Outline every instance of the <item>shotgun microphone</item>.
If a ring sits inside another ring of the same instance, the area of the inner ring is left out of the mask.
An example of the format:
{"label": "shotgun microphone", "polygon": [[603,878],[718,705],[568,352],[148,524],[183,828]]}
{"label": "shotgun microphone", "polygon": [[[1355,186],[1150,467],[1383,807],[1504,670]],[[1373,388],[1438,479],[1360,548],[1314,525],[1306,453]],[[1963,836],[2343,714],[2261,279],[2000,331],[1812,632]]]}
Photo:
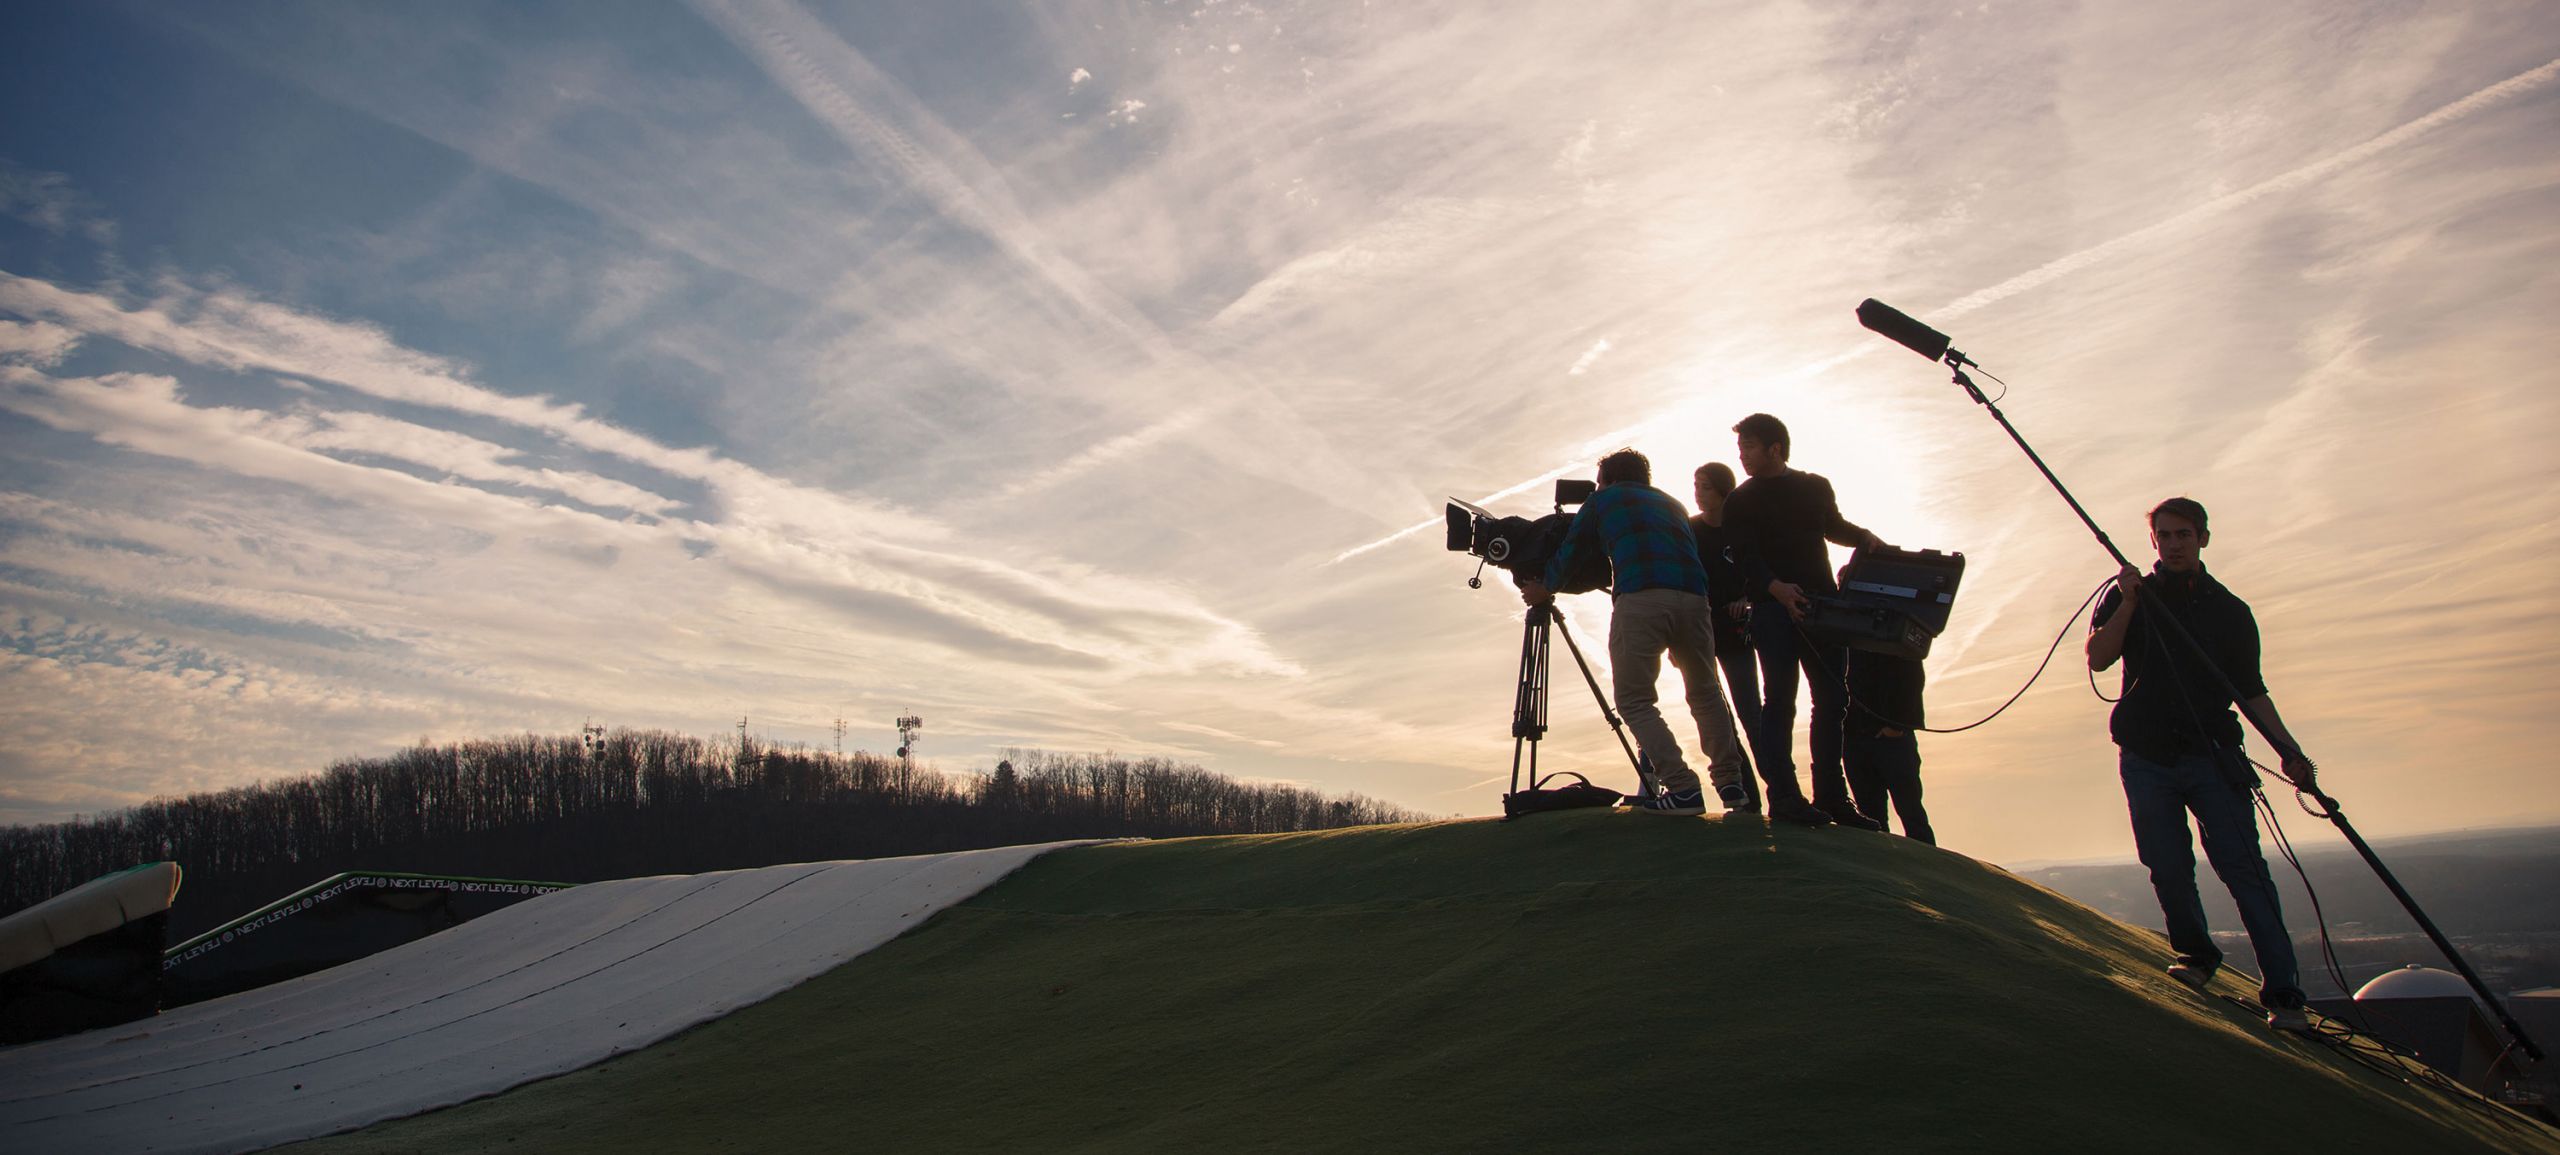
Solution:
{"label": "shotgun microphone", "polygon": [[1972,361],[1961,353],[1950,349],[1950,339],[1944,334],[1876,299],[1868,298],[1857,307],[1856,314],[1862,326],[1889,338],[1932,361],[1945,361],[1954,366],[1972,365]]}

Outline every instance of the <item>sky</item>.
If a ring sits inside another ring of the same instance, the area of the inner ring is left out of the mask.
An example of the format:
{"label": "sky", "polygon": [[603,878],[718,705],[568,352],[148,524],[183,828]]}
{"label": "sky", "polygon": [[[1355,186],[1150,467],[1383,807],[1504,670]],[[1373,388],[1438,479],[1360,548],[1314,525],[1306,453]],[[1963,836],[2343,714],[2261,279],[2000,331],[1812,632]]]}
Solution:
{"label": "sky", "polygon": [[[1790,423],[1796,465],[1833,479],[1846,515],[1900,546],[1964,552],[1964,590],[1928,664],[1931,722],[1961,725],[2006,700],[2065,630],[2052,670],[1996,722],[1920,743],[1940,841],[1994,862],[2121,856],[2130,849],[2105,712],[2078,657],[2080,606],[2113,564],[2012,441],[1937,368],[1856,326],[1857,302],[1877,296],[1943,329],[1994,375],[1999,407],[2121,546],[2147,563],[2142,511],[2181,492],[2212,510],[2207,566],[2256,608],[2272,696],[2361,831],[2373,837],[2560,820],[2547,754],[2560,701],[2560,389],[2560,10],[2537,3],[1079,3],[10,4],[0,33],[0,823],[33,823],[297,774],[412,744],[600,724],[722,734],[886,751],[912,711],[931,765],[981,771],[1008,747],[1173,756],[1241,777],[1372,796],[1432,814],[1494,814],[1509,775],[1520,603],[1439,536],[1447,498],[1542,514],[1548,482],[1631,444],[1683,500],[1696,464],[1734,458],[1730,425],[1755,410]],[[1579,680],[1557,685],[1544,765],[1633,779]],[[1606,682],[1606,597],[1583,594],[1566,615]]]}

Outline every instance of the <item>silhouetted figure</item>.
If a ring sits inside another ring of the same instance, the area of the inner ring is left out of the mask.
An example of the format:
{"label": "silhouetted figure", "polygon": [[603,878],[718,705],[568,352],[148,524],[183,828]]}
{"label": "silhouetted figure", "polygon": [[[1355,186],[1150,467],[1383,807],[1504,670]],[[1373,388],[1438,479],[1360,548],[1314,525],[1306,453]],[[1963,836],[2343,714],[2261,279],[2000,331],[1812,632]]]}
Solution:
{"label": "silhouetted figure", "polygon": [[1740,463],[1749,476],[1726,501],[1725,524],[1752,597],[1750,628],[1762,671],[1761,717],[1753,735],[1753,756],[1775,800],[1780,779],[1796,794],[1792,740],[1798,668],[1802,667],[1812,700],[1809,738],[1814,806],[1841,824],[1877,831],[1882,825],[1858,810],[1850,796],[1842,768],[1846,649],[1812,642],[1798,629],[1811,595],[1837,592],[1825,543],[1882,547],[1882,539],[1841,516],[1831,484],[1823,477],[1791,468],[1788,431],[1779,418],[1758,412],[1734,426]]}
{"label": "silhouetted figure", "polygon": [[1633,449],[1621,449],[1599,461],[1598,491],[1579,508],[1542,579],[1524,577],[1519,584],[1524,602],[1534,607],[1552,602],[1551,591],[1588,551],[1603,550],[1611,562],[1613,602],[1609,641],[1615,702],[1655,773],[1661,792],[1629,801],[1632,807],[1658,813],[1695,815],[1705,811],[1700,777],[1690,769],[1658,706],[1656,684],[1666,651],[1683,677],[1687,703],[1717,783],[1733,781],[1746,772],[1739,739],[1715,677],[1714,644],[1705,576],[1683,509],[1674,498],[1651,486],[1649,461]]}
{"label": "silhouetted figure", "polygon": [[[2124,660],[2123,691],[2110,719],[2139,859],[2148,870],[2177,958],[2169,974],[2200,991],[2224,959],[2209,935],[2197,883],[2187,816],[2193,812],[2207,858],[2235,901],[2260,966],[2260,1000],[2273,1027],[2309,1030],[2291,941],[2260,845],[2250,794],[2258,779],[2243,752],[2243,733],[2231,699],[2196,654],[2146,610],[2155,603],[2166,605],[2239,693],[2241,705],[2286,746],[2297,748],[2268,695],[2261,675],[2259,632],[2249,607],[2205,571],[2199,555],[2210,539],[2204,506],[2181,496],[2162,502],[2147,515],[2158,563],[2148,577],[2128,565],[2094,612],[2086,650],[2091,670],[2103,671]],[[2303,790],[2315,787],[2312,764],[2291,753],[2283,770]]]}
{"label": "silhouetted figure", "polygon": [[1843,751],[1846,778],[1859,811],[1882,822],[1890,811],[1907,837],[1934,845],[1935,839],[1923,803],[1916,729],[1926,724],[1923,696],[1926,672],[1920,660],[1856,649],[1848,654],[1849,709]]}
{"label": "silhouetted figure", "polygon": [[[1732,558],[1723,522],[1726,499],[1736,489],[1736,479],[1730,467],[1716,461],[1699,466],[1694,475],[1698,514],[1689,520],[1708,580],[1709,600],[1713,615],[1716,656],[1731,708],[1742,734],[1751,735],[1759,723],[1761,698],[1755,656],[1747,629],[1749,598],[1741,568]],[[1759,810],[1762,801],[1757,781],[1746,771],[1737,787],[1742,796],[1723,798],[1728,808]]]}

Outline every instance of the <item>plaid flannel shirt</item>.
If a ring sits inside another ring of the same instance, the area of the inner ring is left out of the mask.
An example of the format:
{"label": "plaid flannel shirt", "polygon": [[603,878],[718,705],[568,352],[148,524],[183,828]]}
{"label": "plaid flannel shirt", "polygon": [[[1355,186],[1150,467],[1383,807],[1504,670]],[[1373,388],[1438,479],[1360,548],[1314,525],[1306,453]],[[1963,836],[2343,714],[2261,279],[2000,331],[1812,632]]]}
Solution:
{"label": "plaid flannel shirt", "polygon": [[1619,483],[1600,489],[1579,509],[1543,577],[1549,588],[1557,588],[1577,557],[1592,549],[1604,549],[1612,565],[1614,596],[1660,587],[1705,595],[1708,586],[1685,508],[1664,492],[1643,484]]}

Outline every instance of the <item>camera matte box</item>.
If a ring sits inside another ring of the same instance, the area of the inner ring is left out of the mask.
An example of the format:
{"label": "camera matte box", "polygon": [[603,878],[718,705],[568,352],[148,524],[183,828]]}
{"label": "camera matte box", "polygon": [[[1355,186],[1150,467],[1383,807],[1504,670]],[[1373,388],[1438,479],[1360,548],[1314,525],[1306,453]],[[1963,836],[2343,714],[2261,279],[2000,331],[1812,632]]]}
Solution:
{"label": "camera matte box", "polygon": [[1915,659],[1925,657],[1931,641],[1946,627],[1965,564],[1963,553],[1861,548],[1842,571],[1840,593],[1830,597],[1817,597],[1803,624],[1808,634],[1837,644]]}

